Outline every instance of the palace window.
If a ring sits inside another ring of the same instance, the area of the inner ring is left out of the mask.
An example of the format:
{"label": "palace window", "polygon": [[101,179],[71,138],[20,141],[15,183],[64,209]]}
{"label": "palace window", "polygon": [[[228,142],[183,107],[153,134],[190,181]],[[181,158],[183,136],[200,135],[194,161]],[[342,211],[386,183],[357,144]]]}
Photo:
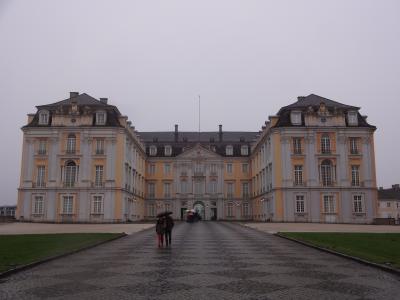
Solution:
{"label": "palace window", "polygon": [[324,213],[336,213],[336,203],[335,199],[333,195],[324,195],[323,198],[323,203]]}
{"label": "palace window", "polygon": [[305,199],[304,195],[296,195],[295,206],[296,213],[305,213]]}
{"label": "palace window", "polygon": [[150,175],[154,175],[156,172],[156,165],[154,164],[150,164],[149,167],[149,173]]}
{"label": "palace window", "polygon": [[359,167],[358,165],[352,165],[351,168],[351,174],[352,178],[351,185],[354,186],[359,186],[360,184]]}
{"label": "palace window", "polygon": [[242,172],[244,173],[248,173],[249,171],[249,167],[248,163],[243,163],[242,166]]}
{"label": "palace window", "polygon": [[358,115],[356,111],[349,111],[347,115],[347,117],[348,125],[353,126],[357,126],[358,124],[358,120],[357,115]]}
{"label": "palace window", "polygon": [[330,138],[328,134],[323,134],[321,138],[321,153],[326,154],[332,153],[331,152]]}
{"label": "palace window", "polygon": [[165,147],[164,152],[165,156],[171,156],[172,154],[172,147],[168,145],[166,146]]}
{"label": "palace window", "polygon": [[154,217],[155,215],[155,205],[153,204],[149,204],[148,207],[148,214],[150,217]]}
{"label": "palace window", "polygon": [[46,145],[47,146],[46,140],[39,140],[38,150],[38,154],[41,155],[45,155],[46,153],[46,147],[47,149]]}
{"label": "palace window", "polygon": [[242,145],[241,148],[241,155],[243,156],[247,156],[248,154],[248,146],[246,145]]}
{"label": "palace window", "polygon": [[96,154],[104,154],[104,139],[96,138],[98,139],[95,139]]}
{"label": "palace window", "polygon": [[303,183],[303,166],[301,165],[295,165],[294,168],[294,184],[297,185],[302,185]]}
{"label": "palace window", "polygon": [[227,184],[227,197],[229,198],[233,198],[234,192],[234,184],[230,182],[228,183]]}
{"label": "palace window", "polygon": [[171,184],[169,183],[164,183],[164,198],[170,198],[171,196]]}
{"label": "palace window", "polygon": [[39,166],[37,166],[37,171],[36,186],[39,187],[45,187],[45,166],[41,165]]}
{"label": "palace window", "polygon": [[296,154],[302,154],[301,139],[296,137],[297,138],[293,138],[293,153]]}
{"label": "palace window", "polygon": [[188,184],[186,180],[182,180],[181,183],[181,193],[185,194],[188,193]]}
{"label": "palace window", "polygon": [[243,202],[243,216],[248,217],[250,215],[249,210],[249,203],[245,202],[244,204]]}
{"label": "palace window", "polygon": [[232,145],[228,145],[227,147],[226,145],[226,155],[228,156],[232,156],[233,154],[233,147]]}
{"label": "palace window", "polygon": [[92,214],[103,214],[103,206],[104,208],[103,201],[103,196],[101,195],[94,195],[92,199]]}
{"label": "palace window", "polygon": [[216,180],[212,180],[211,182],[210,180],[210,193],[212,194],[216,194],[217,192],[217,182]]}
{"label": "palace window", "polygon": [[227,172],[228,174],[232,174],[233,172],[233,167],[232,163],[228,163],[226,166],[227,168]]}
{"label": "palace window", "polygon": [[103,186],[103,177],[104,169],[103,165],[96,165],[95,168],[95,185],[96,187],[100,187]]}
{"label": "palace window", "polygon": [[242,182],[242,197],[244,198],[248,198],[249,196],[249,186],[248,182],[244,182],[243,184]]}
{"label": "palace window", "polygon": [[152,183],[148,183],[148,196],[149,198],[154,199],[155,197],[155,183],[151,182]]}
{"label": "palace window", "polygon": [[149,150],[150,156],[156,156],[157,154],[157,147],[153,145],[151,146],[150,146]]}
{"label": "palace window", "polygon": [[69,134],[67,138],[67,143],[66,152],[72,154],[74,154],[76,150],[76,136],[73,134]]}
{"label": "palace window", "polygon": [[35,195],[33,201],[32,209],[32,213],[36,215],[40,215],[44,213],[44,196],[42,195]]}
{"label": "palace window", "polygon": [[62,197],[62,214],[72,214],[73,212],[73,196],[69,195],[65,195],[63,196]]}
{"label": "palace window", "polygon": [[164,175],[169,175],[171,171],[171,165],[169,163],[165,163],[164,166]]}
{"label": "palace window", "polygon": [[106,123],[106,112],[102,111],[97,111],[96,114],[96,125],[105,125]]}
{"label": "palace window", "polygon": [[354,213],[363,213],[364,211],[364,204],[362,195],[353,195],[353,209]]}
{"label": "palace window", "polygon": [[323,186],[329,186],[333,185],[333,178],[335,178],[334,169],[330,160],[323,160],[320,166],[320,176],[321,182]]}
{"label": "palace window", "polygon": [[357,154],[359,153],[358,148],[357,138],[352,137],[349,139],[350,147],[350,153],[353,154]]}
{"label": "palace window", "polygon": [[210,170],[212,174],[216,174],[217,172],[217,165],[215,164],[211,164],[210,169]]}
{"label": "palace window", "polygon": [[77,179],[77,171],[78,167],[76,166],[75,162],[71,161],[68,161],[64,167],[64,186],[67,187],[74,187],[75,183]]}
{"label": "palace window", "polygon": [[227,206],[227,216],[229,217],[233,217],[233,203],[231,202],[229,202]]}
{"label": "palace window", "polygon": [[49,121],[49,112],[46,110],[41,110],[39,113],[39,125],[48,125]]}
{"label": "palace window", "polygon": [[292,125],[301,125],[302,122],[301,117],[301,112],[299,111],[292,111],[290,117]]}

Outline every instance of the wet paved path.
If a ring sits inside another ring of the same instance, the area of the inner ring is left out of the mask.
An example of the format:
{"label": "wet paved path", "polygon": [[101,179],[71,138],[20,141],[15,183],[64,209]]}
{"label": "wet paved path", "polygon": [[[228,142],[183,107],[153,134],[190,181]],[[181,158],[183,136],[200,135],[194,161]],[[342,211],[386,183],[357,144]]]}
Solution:
{"label": "wet paved path", "polygon": [[0,299],[178,299],[347,299],[399,299],[400,291],[400,277],[342,258],[318,251],[253,229],[230,223],[202,222],[193,224],[180,223],[173,229],[173,247],[160,249],[156,248],[156,240],[154,230],[146,230],[107,244],[53,261],[19,273],[2,280],[0,284]]}

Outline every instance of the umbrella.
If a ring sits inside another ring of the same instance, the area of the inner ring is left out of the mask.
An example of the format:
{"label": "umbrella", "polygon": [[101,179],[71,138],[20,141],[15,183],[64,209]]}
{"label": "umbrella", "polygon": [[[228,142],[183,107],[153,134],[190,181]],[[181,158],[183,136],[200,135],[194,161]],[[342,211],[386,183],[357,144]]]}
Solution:
{"label": "umbrella", "polygon": [[173,214],[173,213],[169,211],[164,211],[166,212],[162,212],[158,214],[157,213],[157,218],[163,217],[166,216]]}

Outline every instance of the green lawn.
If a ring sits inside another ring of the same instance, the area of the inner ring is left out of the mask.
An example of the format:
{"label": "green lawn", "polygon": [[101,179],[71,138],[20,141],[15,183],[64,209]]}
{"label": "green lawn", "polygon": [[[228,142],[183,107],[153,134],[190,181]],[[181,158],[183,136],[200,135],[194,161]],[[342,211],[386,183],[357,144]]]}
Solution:
{"label": "green lawn", "polygon": [[65,253],[117,237],[120,234],[106,233],[82,233],[76,234],[43,234],[21,235],[0,235],[0,273],[17,266],[24,265],[49,257]]}
{"label": "green lawn", "polygon": [[391,267],[400,268],[400,233],[303,233],[285,232],[279,234],[292,238],[310,243],[314,245],[318,246],[339,252],[373,262],[381,264],[390,264]]}

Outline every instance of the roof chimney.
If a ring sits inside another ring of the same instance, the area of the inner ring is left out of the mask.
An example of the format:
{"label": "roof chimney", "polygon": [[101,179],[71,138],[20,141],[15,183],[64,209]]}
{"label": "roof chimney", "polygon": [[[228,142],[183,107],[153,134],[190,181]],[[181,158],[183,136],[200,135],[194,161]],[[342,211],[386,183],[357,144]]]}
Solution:
{"label": "roof chimney", "polygon": [[222,142],[223,138],[222,125],[219,125],[219,141]]}
{"label": "roof chimney", "polygon": [[107,104],[108,100],[108,98],[100,98],[100,102],[104,104]]}
{"label": "roof chimney", "polygon": [[70,98],[74,98],[79,96],[79,92],[70,92]]}
{"label": "roof chimney", "polygon": [[175,142],[178,142],[178,124],[175,124],[175,128],[174,137]]}

